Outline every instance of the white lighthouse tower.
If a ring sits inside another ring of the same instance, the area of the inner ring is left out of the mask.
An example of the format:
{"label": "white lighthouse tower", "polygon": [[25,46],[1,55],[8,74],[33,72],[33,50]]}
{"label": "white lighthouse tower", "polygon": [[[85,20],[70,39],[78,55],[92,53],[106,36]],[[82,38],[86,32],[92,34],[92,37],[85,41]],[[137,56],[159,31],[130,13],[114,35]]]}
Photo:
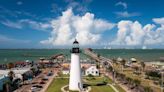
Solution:
{"label": "white lighthouse tower", "polygon": [[71,58],[70,73],[69,86],[69,90],[76,91],[81,91],[82,89],[82,87],[83,83],[82,85],[81,72],[81,68],[79,56],[80,52],[79,45],[78,41],[75,39],[74,43],[73,41],[73,46],[71,52]]}

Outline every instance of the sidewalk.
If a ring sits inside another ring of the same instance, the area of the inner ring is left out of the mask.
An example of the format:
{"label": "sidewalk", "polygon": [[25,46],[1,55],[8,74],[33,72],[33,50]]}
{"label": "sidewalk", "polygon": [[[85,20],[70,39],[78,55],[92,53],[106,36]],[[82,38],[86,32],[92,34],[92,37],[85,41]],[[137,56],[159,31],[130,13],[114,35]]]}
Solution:
{"label": "sidewalk", "polygon": [[[115,80],[115,83],[125,90],[127,92],[134,92],[131,90],[126,86],[120,83],[118,82],[120,81]],[[108,76],[110,79],[113,79],[111,75],[109,73]]]}
{"label": "sidewalk", "polygon": [[41,91],[38,92],[46,92],[46,90],[47,90],[49,86],[52,82],[54,79],[56,75],[57,74],[53,74],[53,76],[49,77],[49,80],[46,84]]}

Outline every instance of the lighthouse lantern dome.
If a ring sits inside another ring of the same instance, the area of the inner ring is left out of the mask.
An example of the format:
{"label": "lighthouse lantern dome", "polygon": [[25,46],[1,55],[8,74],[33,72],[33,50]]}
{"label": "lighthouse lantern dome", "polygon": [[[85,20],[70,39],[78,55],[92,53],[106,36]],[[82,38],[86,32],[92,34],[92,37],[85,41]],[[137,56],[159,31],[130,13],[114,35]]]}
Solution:
{"label": "lighthouse lantern dome", "polygon": [[79,49],[79,42],[75,39],[74,43],[73,41],[72,51],[70,52],[75,53],[79,53],[80,52]]}

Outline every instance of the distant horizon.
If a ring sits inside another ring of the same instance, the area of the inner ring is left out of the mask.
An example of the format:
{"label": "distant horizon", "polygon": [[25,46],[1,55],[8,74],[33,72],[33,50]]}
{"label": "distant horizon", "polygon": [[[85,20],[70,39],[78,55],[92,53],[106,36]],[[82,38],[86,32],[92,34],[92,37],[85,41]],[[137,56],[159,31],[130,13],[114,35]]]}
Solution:
{"label": "distant horizon", "polygon": [[[90,48],[93,49],[102,49],[106,50],[104,49],[109,50],[164,50],[164,48],[145,48],[147,49],[139,48],[110,48],[112,49],[106,48]],[[26,50],[30,49],[28,50],[33,49],[37,49],[35,50],[39,49],[37,50],[42,49],[48,49],[46,50],[51,49],[49,50],[54,49],[72,49],[70,48],[0,48],[0,50],[5,50],[10,49],[8,50],[12,49],[10,50],[14,49],[12,50],[18,50],[16,49],[21,50],[26,49],[24,50],[28,49]],[[88,49],[86,48],[79,48],[82,49]]]}

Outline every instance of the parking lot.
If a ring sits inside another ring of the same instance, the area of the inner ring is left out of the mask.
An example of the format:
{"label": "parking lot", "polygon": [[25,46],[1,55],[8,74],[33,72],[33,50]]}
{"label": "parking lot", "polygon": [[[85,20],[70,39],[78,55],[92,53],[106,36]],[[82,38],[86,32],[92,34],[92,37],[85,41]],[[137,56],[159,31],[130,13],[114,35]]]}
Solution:
{"label": "parking lot", "polygon": [[47,68],[45,69],[44,69],[42,73],[35,77],[33,80],[29,81],[25,81],[22,86],[18,89],[13,92],[45,92],[47,88],[51,83],[51,82],[57,73],[58,69],[52,68]]}

